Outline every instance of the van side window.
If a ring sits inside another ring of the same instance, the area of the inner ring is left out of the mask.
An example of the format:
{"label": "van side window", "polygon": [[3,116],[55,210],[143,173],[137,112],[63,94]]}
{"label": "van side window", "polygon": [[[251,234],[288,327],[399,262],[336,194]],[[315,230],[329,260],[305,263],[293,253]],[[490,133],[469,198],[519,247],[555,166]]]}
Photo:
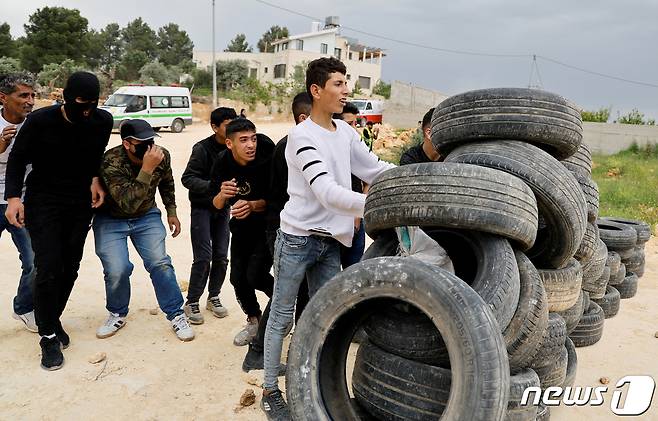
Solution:
{"label": "van side window", "polygon": [[366,110],[372,110],[372,105],[369,101],[366,106]]}
{"label": "van side window", "polygon": [[151,108],[167,108],[171,107],[170,102],[171,102],[169,97],[165,96],[151,96],[150,98],[150,102]]}
{"label": "van side window", "polygon": [[189,107],[189,104],[188,97],[184,96],[172,96],[171,99],[171,107],[180,108],[185,108]]}
{"label": "van side window", "polygon": [[145,96],[135,96],[130,103],[126,108],[126,112],[137,112],[142,111],[146,109],[146,100]]}

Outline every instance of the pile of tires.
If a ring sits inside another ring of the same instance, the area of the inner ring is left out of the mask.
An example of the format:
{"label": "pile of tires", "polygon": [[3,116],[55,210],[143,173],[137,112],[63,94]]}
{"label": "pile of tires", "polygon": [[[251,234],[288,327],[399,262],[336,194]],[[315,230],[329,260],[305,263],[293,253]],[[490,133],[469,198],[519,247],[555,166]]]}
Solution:
{"label": "pile of tires", "polygon": [[[293,419],[338,419],[423,420],[439,418],[465,420],[549,420],[549,407],[520,404],[523,392],[529,387],[573,386],[577,367],[576,346],[602,329],[602,307],[595,300],[605,300],[610,272],[618,274],[624,258],[633,260],[631,256],[609,253],[598,232],[598,192],[591,178],[591,156],[582,144],[582,123],[579,109],[559,95],[537,90],[504,88],[473,91],[451,97],[436,106],[432,120],[432,141],[446,161],[397,167],[383,174],[369,187],[364,217],[367,234],[375,239],[360,262],[335,277],[312,298],[297,328],[289,349],[287,387]],[[412,258],[397,257],[399,245],[394,227],[419,226],[445,250],[452,262],[454,274]],[[361,326],[366,333],[356,355],[350,391],[345,380],[345,363],[351,337]]]}

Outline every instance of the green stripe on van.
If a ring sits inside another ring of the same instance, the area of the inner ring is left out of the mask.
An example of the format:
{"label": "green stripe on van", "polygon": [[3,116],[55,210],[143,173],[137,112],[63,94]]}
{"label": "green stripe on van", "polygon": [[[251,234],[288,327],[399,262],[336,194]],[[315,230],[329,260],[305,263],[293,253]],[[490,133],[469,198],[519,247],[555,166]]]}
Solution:
{"label": "green stripe on van", "polygon": [[175,113],[173,114],[145,114],[117,115],[113,115],[113,119],[116,120],[135,118],[149,118],[172,117],[192,117],[192,114],[183,113],[181,114]]}

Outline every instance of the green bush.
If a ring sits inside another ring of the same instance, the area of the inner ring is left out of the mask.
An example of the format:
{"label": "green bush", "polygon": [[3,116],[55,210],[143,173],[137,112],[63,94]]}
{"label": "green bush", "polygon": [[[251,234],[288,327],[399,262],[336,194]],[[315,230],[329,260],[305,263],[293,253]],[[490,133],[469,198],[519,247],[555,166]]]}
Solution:
{"label": "green bush", "polygon": [[645,120],[645,115],[638,110],[634,108],[627,114],[619,117],[615,122],[622,124],[647,125],[655,125],[655,119],[649,119]]}
{"label": "green bush", "polygon": [[611,108],[602,108],[596,111],[592,111],[582,110],[581,113],[582,120],[586,122],[595,122],[606,123],[609,119]]}
{"label": "green bush", "polygon": [[381,80],[379,80],[375,86],[373,88],[373,94],[380,95],[387,99],[389,99],[391,94],[391,84],[386,83]]}

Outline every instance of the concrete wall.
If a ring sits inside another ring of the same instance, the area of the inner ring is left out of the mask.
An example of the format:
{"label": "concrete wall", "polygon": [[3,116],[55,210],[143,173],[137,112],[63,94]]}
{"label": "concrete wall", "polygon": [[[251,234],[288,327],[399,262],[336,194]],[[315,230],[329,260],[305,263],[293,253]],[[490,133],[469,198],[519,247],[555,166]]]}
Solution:
{"label": "concrete wall", "polygon": [[599,123],[585,122],[583,124],[584,133],[583,137],[585,143],[591,147],[593,153],[608,155],[627,149],[634,143],[643,146],[649,144],[658,144],[658,126],[649,126],[622,124]]}
{"label": "concrete wall", "polygon": [[418,123],[427,111],[448,97],[448,95],[402,82],[393,80],[391,88],[391,98],[387,100],[383,116],[384,123],[390,124],[395,127],[402,128],[410,128],[417,127]]}

